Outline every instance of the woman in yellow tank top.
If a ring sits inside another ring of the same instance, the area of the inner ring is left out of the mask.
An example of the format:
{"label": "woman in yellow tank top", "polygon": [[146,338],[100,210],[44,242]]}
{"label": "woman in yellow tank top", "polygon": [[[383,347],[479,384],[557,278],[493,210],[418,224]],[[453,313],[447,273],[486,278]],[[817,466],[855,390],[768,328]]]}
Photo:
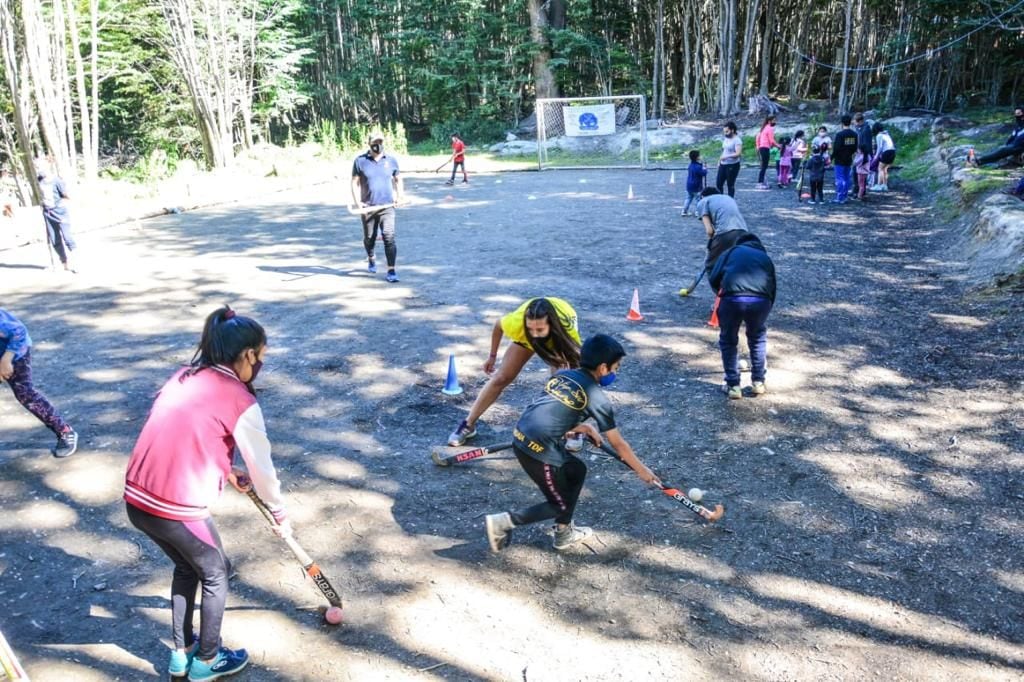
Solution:
{"label": "woman in yellow tank top", "polygon": [[[490,354],[483,368],[490,378],[475,400],[468,415],[450,435],[448,444],[452,446],[463,445],[467,440],[476,436],[476,422],[498,398],[502,392],[517,376],[535,352],[553,371],[579,367],[581,342],[576,311],[567,301],[554,297],[528,299],[514,311],[500,318],[495,324],[492,332]],[[502,337],[507,336],[512,342],[507,348],[496,373],[495,366]]]}

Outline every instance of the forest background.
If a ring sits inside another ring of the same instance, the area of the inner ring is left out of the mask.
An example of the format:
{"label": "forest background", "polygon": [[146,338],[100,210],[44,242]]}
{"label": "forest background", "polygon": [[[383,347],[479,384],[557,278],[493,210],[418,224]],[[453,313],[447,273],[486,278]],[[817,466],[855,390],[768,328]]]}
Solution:
{"label": "forest background", "polygon": [[368,125],[383,125],[400,150],[408,143],[443,146],[454,129],[475,144],[497,140],[531,113],[536,97],[647,94],[649,118],[733,115],[746,109],[747,97],[760,94],[784,101],[823,100],[831,112],[872,109],[883,114],[910,107],[939,112],[1018,102],[1024,92],[1024,0],[832,0],[821,2],[778,0],[416,0],[0,0],[0,51],[4,70],[0,89],[0,163],[17,177],[23,204],[37,196],[33,158],[49,155],[61,174],[88,183],[100,176],[160,176],[188,158],[210,169],[229,167],[239,154],[262,143],[285,145],[313,140],[327,147],[346,150],[361,145]]}

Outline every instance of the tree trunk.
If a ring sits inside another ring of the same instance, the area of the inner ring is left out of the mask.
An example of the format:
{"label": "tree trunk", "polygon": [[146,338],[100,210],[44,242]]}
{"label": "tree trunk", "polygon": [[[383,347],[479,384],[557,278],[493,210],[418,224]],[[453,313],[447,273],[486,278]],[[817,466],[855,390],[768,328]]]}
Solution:
{"label": "tree trunk", "polygon": [[[758,94],[767,97],[769,93],[771,76],[772,54],[773,41],[775,26],[776,8],[777,2],[768,1],[766,21],[762,41],[760,80]],[[809,20],[800,23],[810,24]]]}
{"label": "tree trunk", "polygon": [[847,87],[849,58],[852,24],[852,14],[853,0],[846,0],[845,26],[843,52],[842,67],[843,68],[838,101],[838,110],[841,114],[846,112],[848,107],[847,96]]}
{"label": "tree trunk", "polygon": [[754,30],[759,12],[759,0],[749,0],[745,25],[743,52],[741,60],[737,88],[731,110],[736,111],[742,108],[742,98],[749,94],[748,87],[749,61],[754,38]]}
{"label": "tree trunk", "polygon": [[[85,178],[90,182],[96,180],[97,172],[98,158],[92,156],[93,144],[93,131],[89,114],[90,106],[86,88],[84,63],[81,54],[77,16],[74,0],[67,0],[66,8],[68,17],[75,74],[75,81],[79,107],[79,127],[83,156],[83,169]],[[95,78],[95,67],[92,76]]]}
{"label": "tree trunk", "polygon": [[533,59],[533,70],[535,94],[538,99],[558,97],[559,95],[554,76],[549,64],[551,53],[550,43],[546,32],[549,27],[549,17],[542,0],[528,0],[530,20],[530,33],[532,42],[536,45],[537,51]]}
{"label": "tree trunk", "polygon": [[21,60],[24,56],[15,38],[19,34],[13,0],[0,0],[0,52],[2,52],[4,73],[11,96],[15,131],[20,154],[13,161],[17,162],[21,169],[21,174],[29,183],[33,203],[40,204],[42,195],[33,165],[34,154],[32,149],[29,123],[34,117],[29,93],[24,86],[28,71],[22,68]]}

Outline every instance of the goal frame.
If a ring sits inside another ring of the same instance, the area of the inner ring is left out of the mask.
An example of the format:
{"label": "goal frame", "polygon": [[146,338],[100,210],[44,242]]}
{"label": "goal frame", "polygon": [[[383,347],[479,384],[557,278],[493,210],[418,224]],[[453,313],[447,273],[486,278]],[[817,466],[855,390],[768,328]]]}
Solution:
{"label": "goal frame", "polygon": [[[595,169],[646,169],[648,164],[647,123],[646,96],[642,94],[635,95],[617,95],[586,97],[538,98],[535,105],[537,116],[537,158],[538,170],[572,170]],[[548,161],[547,144],[548,138],[545,118],[546,104],[569,104],[583,102],[631,101],[639,101],[639,110],[641,115],[640,130],[640,156],[639,163],[607,165],[598,164],[590,165],[550,165]]]}

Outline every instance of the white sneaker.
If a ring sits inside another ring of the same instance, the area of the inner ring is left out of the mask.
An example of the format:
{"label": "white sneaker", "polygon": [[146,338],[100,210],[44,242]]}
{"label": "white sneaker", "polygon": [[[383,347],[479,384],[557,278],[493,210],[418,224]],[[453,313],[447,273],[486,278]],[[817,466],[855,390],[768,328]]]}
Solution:
{"label": "white sneaker", "polygon": [[485,528],[488,541],[491,550],[496,553],[508,546],[511,539],[511,531],[515,527],[508,512],[503,513],[488,515],[485,518]]}
{"label": "white sneaker", "polygon": [[553,546],[556,550],[563,550],[587,540],[593,536],[593,529],[588,527],[577,526],[572,522],[562,530],[558,530],[557,525],[555,528]]}

